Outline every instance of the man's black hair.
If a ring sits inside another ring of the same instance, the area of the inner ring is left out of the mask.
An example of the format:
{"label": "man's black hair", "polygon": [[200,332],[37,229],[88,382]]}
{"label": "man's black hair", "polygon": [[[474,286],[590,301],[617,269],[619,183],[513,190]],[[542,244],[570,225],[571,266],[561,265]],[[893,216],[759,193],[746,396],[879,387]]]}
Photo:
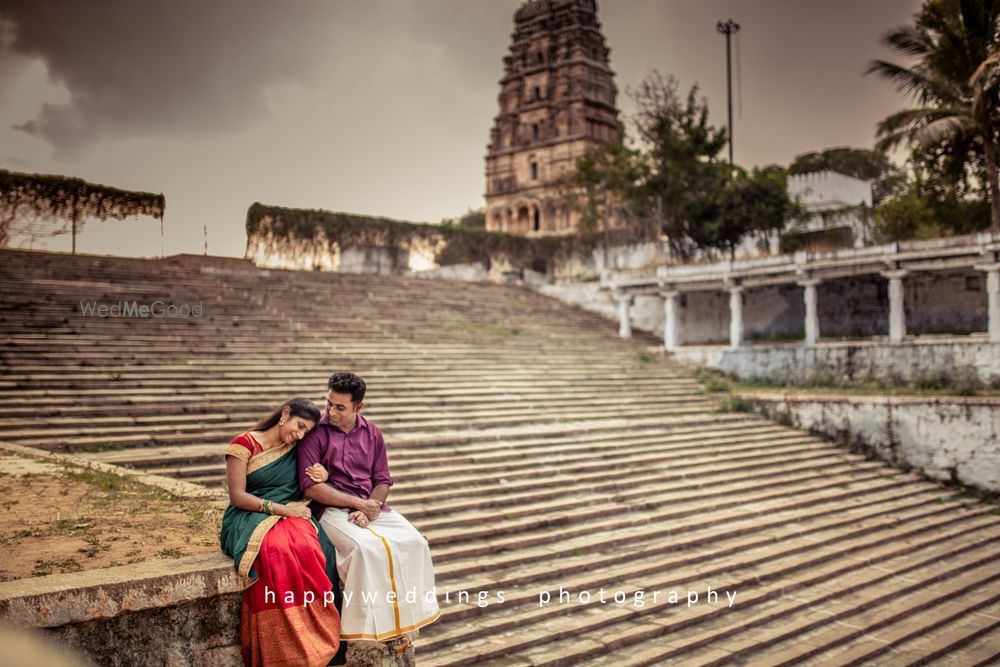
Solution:
{"label": "man's black hair", "polygon": [[351,372],[337,372],[330,376],[328,384],[328,389],[337,393],[350,394],[352,398],[352,402],[357,404],[363,401],[366,391],[366,385],[363,379]]}

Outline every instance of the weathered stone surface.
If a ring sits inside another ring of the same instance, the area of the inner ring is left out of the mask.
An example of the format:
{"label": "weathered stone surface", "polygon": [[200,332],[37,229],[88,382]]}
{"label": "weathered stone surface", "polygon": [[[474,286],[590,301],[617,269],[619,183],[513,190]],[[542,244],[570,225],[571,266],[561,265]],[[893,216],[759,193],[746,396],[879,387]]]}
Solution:
{"label": "weathered stone surface", "polygon": [[797,427],[823,433],[847,444],[864,448],[895,465],[919,470],[929,477],[944,481],[955,481],[991,492],[1000,492],[1000,398],[943,398],[810,396],[783,394],[751,394],[743,397],[775,414],[787,414]]}
{"label": "weathered stone surface", "polygon": [[48,631],[53,637],[88,656],[95,664],[113,667],[132,667],[139,664],[156,664],[172,667],[202,666],[207,667],[239,667],[242,663],[239,644],[241,593],[230,593],[219,595],[209,595],[177,605],[154,607],[109,618],[104,618],[52,628]]}
{"label": "weathered stone surface", "polygon": [[[347,653],[347,664],[351,667],[414,667],[416,663],[414,647],[412,643],[406,644],[404,649],[398,640],[392,642],[364,641],[349,642]],[[402,651],[397,653],[397,647]]]}
{"label": "weathered stone surface", "polygon": [[4,442],[0,442],[0,449],[15,455],[22,461],[36,460],[38,466],[70,466],[78,468],[86,468],[130,479],[145,485],[164,490],[176,497],[191,498],[218,499],[224,497],[222,493],[177,479],[100,462],[73,455],[56,453]]}
{"label": "weathered stone surface", "polygon": [[824,342],[808,347],[792,343],[741,347],[735,350],[718,347],[685,346],[675,350],[678,361],[705,366],[743,379],[762,378],[785,382],[806,382],[819,375],[859,382],[867,382],[882,378],[892,381],[913,381],[925,376],[944,373],[951,376],[962,369],[974,369],[979,380],[984,383],[1000,378],[1000,345],[980,338],[914,340],[898,345],[879,340],[850,342]]}
{"label": "weathered stone surface", "polygon": [[231,560],[220,553],[144,563],[78,573],[52,575],[0,583],[0,619],[36,627],[52,628],[113,618],[126,614],[191,603],[200,603],[203,599],[229,595],[238,595],[243,591]]}

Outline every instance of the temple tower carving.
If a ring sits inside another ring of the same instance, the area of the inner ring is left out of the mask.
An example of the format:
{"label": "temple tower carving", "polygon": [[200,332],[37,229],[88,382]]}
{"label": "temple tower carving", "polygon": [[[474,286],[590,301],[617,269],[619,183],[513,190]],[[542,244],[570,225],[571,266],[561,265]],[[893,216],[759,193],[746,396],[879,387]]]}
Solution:
{"label": "temple tower carving", "polygon": [[491,133],[486,160],[486,229],[532,236],[572,233],[578,226],[579,214],[564,204],[565,181],[588,146],[618,139],[623,132],[616,103],[617,91],[609,61],[610,52],[600,28],[595,0],[530,0],[517,9],[509,54],[504,57],[504,75],[500,82],[499,109]]}

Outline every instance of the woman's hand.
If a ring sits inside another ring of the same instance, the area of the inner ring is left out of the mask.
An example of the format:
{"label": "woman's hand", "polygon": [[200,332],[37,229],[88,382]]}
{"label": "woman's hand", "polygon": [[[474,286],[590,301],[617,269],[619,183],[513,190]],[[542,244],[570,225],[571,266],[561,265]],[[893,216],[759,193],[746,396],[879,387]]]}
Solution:
{"label": "woman's hand", "polygon": [[280,508],[275,507],[273,513],[292,518],[299,518],[309,520],[312,516],[312,512],[307,506],[301,505],[285,505]]}
{"label": "woman's hand", "polygon": [[326,481],[329,476],[328,471],[318,462],[304,469],[306,474],[314,483],[321,483]]}

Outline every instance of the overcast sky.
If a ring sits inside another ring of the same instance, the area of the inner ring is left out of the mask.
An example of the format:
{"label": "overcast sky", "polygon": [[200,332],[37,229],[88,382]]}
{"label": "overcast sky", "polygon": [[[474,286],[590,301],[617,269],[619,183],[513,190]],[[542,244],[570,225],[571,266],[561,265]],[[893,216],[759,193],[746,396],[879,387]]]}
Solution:
{"label": "overcast sky", "polygon": [[[253,201],[435,222],[483,205],[485,151],[518,0],[0,0],[0,169],[72,175],[118,187],[166,194],[165,253],[202,252],[204,226],[210,254],[243,255],[245,210]],[[715,31],[716,20],[732,18],[743,26],[738,41],[740,96],[736,102],[735,159],[741,165],[788,164],[798,153],[842,145],[871,147],[876,121],[907,103],[887,82],[862,74],[873,57],[895,59],[879,42],[886,30],[909,23],[921,0],[603,0],[598,6],[619,90],[619,105],[626,119],[632,109],[625,93],[654,68],[677,77],[683,93],[696,82],[707,98],[715,124],[725,124],[725,37]],[[78,242],[80,252],[159,255],[159,224],[148,221],[91,223]],[[53,249],[69,248],[68,238],[51,243]]]}

